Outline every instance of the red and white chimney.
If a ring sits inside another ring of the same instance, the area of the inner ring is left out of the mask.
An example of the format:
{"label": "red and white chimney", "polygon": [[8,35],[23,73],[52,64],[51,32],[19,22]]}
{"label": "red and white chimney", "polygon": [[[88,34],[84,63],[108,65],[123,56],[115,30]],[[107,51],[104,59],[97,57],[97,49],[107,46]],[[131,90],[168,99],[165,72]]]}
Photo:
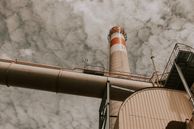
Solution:
{"label": "red and white chimney", "polygon": [[126,43],[127,37],[125,32],[123,28],[119,26],[116,26],[112,28],[109,33],[110,52],[110,56],[109,69],[110,73],[117,73],[124,74],[128,75],[130,71],[129,67],[127,51],[126,47]]}
{"label": "red and white chimney", "polygon": [[[114,74],[118,75],[116,76],[129,75],[130,71],[129,67],[127,51],[126,47],[126,43],[127,37],[125,32],[123,28],[119,26],[115,26],[110,30],[108,38],[109,39],[110,47],[109,67],[110,76],[111,75],[116,75]],[[120,107],[122,103],[123,102],[115,101],[111,100],[110,103],[110,116],[118,116],[118,112]],[[115,123],[117,119],[116,117],[110,117],[110,129],[113,129],[115,125]]]}

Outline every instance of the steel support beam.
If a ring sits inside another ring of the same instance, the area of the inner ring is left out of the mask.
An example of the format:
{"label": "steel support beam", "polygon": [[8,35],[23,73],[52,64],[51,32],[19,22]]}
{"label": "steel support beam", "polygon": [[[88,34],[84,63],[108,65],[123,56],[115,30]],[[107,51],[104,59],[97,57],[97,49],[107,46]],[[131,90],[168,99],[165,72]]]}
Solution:
{"label": "steel support beam", "polygon": [[185,78],[184,77],[183,73],[179,65],[177,64],[175,63],[177,62],[174,63],[180,78],[186,91],[190,98],[190,100],[192,103],[194,109],[194,99],[192,94],[187,83]]}
{"label": "steel support beam", "polygon": [[105,90],[104,93],[101,103],[99,111],[99,129],[109,129],[110,127],[110,90],[111,86],[109,82],[107,82],[107,85]]}
{"label": "steel support beam", "polygon": [[106,116],[107,114],[106,118],[107,116],[106,124],[106,128],[104,129],[109,129],[110,127],[110,90],[111,86],[109,82],[107,82],[107,112]]}

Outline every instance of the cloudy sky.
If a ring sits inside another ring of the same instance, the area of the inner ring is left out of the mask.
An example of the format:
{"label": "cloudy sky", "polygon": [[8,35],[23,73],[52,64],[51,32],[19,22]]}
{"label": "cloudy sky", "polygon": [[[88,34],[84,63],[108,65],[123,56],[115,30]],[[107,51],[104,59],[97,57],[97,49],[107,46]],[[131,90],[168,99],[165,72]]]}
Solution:
{"label": "cloudy sky", "polygon": [[[83,67],[83,60],[88,59],[88,64],[108,67],[108,46],[107,37],[109,30],[112,26],[119,25],[124,27],[128,36],[127,46],[131,71],[134,73],[150,75],[153,70],[150,58],[154,54],[157,68],[161,73],[167,61],[170,53],[176,42],[187,44],[194,47],[194,0],[102,0],[0,0],[0,57],[8,59],[16,59],[59,66],[68,68]],[[98,99],[51,93],[33,90],[17,88],[8,88],[2,85],[0,88],[0,129],[79,129],[98,129],[98,111],[100,100]]]}

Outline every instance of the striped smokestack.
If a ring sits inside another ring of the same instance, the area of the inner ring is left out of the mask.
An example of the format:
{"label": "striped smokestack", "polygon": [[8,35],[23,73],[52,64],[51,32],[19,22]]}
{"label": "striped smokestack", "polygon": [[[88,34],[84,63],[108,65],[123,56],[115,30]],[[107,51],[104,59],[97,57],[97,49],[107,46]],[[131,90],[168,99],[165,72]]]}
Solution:
{"label": "striped smokestack", "polygon": [[[130,70],[129,67],[127,51],[126,47],[126,43],[127,37],[125,32],[123,28],[118,26],[115,26],[110,30],[108,38],[109,38],[110,48],[110,53],[109,70],[110,74],[119,74],[129,75]],[[113,129],[115,125],[115,123],[117,119],[119,109],[122,103],[123,102],[115,101],[111,100],[110,102],[110,129]],[[110,92],[110,96],[115,93]],[[115,117],[111,117],[112,116],[117,116]],[[123,75],[119,75],[121,76]]]}
{"label": "striped smokestack", "polygon": [[114,26],[110,31],[109,35],[110,51],[110,60],[109,69],[111,73],[116,73],[129,74],[130,70],[129,67],[127,51],[126,47],[126,43],[127,37],[125,32],[123,28],[119,26]]}

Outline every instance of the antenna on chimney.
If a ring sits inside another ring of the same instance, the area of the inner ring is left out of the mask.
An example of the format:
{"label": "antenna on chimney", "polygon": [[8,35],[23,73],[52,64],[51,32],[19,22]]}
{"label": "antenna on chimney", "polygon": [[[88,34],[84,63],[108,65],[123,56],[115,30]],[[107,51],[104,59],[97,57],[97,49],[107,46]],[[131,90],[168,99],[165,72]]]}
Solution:
{"label": "antenna on chimney", "polygon": [[84,65],[84,68],[87,67],[88,63],[88,59],[86,58],[82,58],[82,61]]}
{"label": "antenna on chimney", "polygon": [[151,56],[152,63],[154,68],[154,73],[156,76],[156,82],[158,86],[160,86],[159,81],[158,70],[157,72],[156,66],[154,60],[155,57],[153,56]]}

